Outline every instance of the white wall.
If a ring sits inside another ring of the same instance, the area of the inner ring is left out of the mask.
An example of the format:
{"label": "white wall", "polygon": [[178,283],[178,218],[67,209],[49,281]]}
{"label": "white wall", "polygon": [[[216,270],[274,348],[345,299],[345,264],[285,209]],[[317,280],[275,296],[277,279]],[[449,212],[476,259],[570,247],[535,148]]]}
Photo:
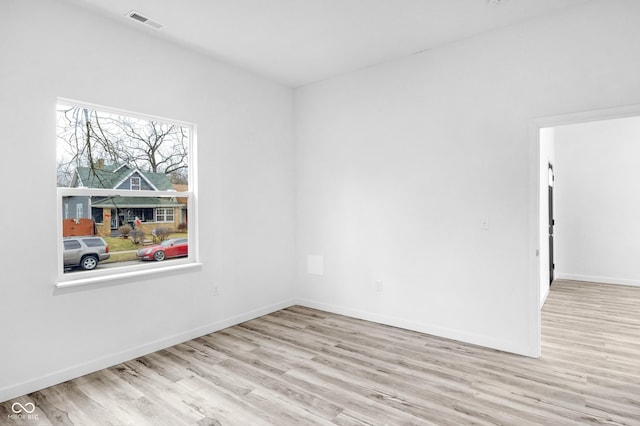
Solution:
{"label": "white wall", "polygon": [[[152,350],[291,304],[293,277],[293,91],[195,54],[124,25],[119,25],[64,2],[47,0],[3,0],[0,6],[0,142],[3,162],[0,171],[4,200],[0,215],[2,277],[0,287],[0,397],[1,401]],[[149,114],[194,122],[198,124],[200,243],[202,270],[58,291],[54,290],[56,275],[56,177],[55,104],[58,96]],[[213,283],[219,285],[219,296],[213,297]]]}
{"label": "white wall", "polygon": [[640,117],[635,117],[556,127],[555,131],[557,144],[556,226],[557,270],[559,278],[619,284],[640,285],[640,183]]}
{"label": "white wall", "polygon": [[555,173],[555,128],[544,128],[540,130],[540,154],[539,171],[538,171],[540,191],[539,192],[539,248],[540,270],[540,307],[544,304],[550,288],[549,281],[550,277],[549,268],[549,234],[548,229],[549,219],[549,200],[548,196],[549,176],[549,164],[553,165]]}
{"label": "white wall", "polygon": [[[296,177],[298,294],[304,304],[524,354],[537,355],[537,319],[540,293],[539,280],[530,280],[530,215],[537,215],[535,197],[530,205],[528,125],[532,118],[629,104],[640,103],[640,57],[634,47],[640,45],[640,1],[613,0],[605,2],[591,2],[566,12],[491,33],[305,87],[296,92],[297,158]],[[323,255],[324,275],[310,275],[305,270],[307,255]],[[376,291],[375,280],[383,281],[383,292]],[[480,229],[484,218],[489,218],[489,230]]]}

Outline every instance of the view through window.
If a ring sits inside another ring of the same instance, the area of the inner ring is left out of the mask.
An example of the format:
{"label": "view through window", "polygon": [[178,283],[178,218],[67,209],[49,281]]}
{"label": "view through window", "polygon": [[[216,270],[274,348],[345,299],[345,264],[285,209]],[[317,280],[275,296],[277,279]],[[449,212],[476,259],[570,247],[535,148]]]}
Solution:
{"label": "view through window", "polygon": [[57,178],[61,243],[60,269],[67,279],[82,271],[105,275],[141,267],[151,268],[191,259],[189,244],[194,238],[189,233],[189,209],[192,202],[190,167],[193,132],[192,125],[69,102],[60,100],[57,105]]}

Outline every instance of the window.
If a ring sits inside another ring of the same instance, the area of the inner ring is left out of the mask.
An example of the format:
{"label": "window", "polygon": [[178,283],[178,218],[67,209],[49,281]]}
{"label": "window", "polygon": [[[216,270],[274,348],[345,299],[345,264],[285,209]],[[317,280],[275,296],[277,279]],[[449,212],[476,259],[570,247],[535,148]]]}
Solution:
{"label": "window", "polygon": [[104,220],[104,210],[99,208],[93,208],[91,209],[92,213],[92,217],[93,221],[97,224],[102,224]]}
{"label": "window", "polygon": [[64,249],[67,250],[79,249],[81,248],[81,244],[76,240],[68,240],[70,241],[65,241],[63,242],[64,246]]}
{"label": "window", "polygon": [[[192,191],[195,179],[192,173],[193,149],[195,128],[193,124],[115,110],[67,100],[59,100],[56,108],[57,140],[58,247],[68,249],[73,241],[64,239],[74,235],[93,238],[83,238],[90,249],[93,240],[101,244],[105,241],[110,250],[100,256],[96,267],[69,267],[69,262],[64,262],[62,250],[58,251],[59,274],[58,286],[74,285],[142,273],[152,273],[158,270],[179,268],[197,264],[197,254],[192,250],[180,256],[157,256],[151,261],[138,260],[137,251],[168,239],[185,239],[191,247],[195,247],[195,198]],[[63,220],[69,218],[75,205],[75,223],[63,226]],[[187,226],[187,216],[191,223]]]}
{"label": "window", "polygon": [[174,220],[174,209],[172,208],[157,208],[156,211],[156,222],[173,222]]}
{"label": "window", "polygon": [[103,240],[99,238],[84,238],[83,240],[85,244],[89,247],[100,247],[104,245]]}
{"label": "window", "polygon": [[153,211],[155,210],[152,208],[130,208],[132,209],[127,209],[124,215],[124,222],[131,225],[135,223],[137,219],[141,222],[153,222],[154,220]]}
{"label": "window", "polygon": [[133,190],[141,190],[141,178],[139,177],[131,177],[130,180],[130,189]]}

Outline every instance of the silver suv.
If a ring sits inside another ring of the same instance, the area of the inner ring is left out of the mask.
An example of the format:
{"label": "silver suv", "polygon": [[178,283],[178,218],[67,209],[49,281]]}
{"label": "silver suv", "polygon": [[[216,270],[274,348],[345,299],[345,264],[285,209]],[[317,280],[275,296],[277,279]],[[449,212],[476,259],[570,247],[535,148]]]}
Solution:
{"label": "silver suv", "polygon": [[108,246],[104,239],[98,236],[85,236],[81,237],[66,237],[63,239],[64,249],[64,267],[68,268],[73,267],[79,267],[84,270],[92,270],[96,268],[99,261],[103,261],[109,259],[110,255]]}

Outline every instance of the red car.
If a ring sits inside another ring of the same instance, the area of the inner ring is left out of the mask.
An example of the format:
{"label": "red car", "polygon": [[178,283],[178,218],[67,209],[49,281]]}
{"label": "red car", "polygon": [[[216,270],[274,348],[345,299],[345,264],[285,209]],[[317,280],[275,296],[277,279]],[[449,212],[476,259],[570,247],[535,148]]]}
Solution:
{"label": "red car", "polygon": [[188,238],[179,238],[175,239],[168,239],[159,244],[154,245],[137,250],[137,258],[140,260],[153,260],[160,261],[169,258],[188,256]]}

